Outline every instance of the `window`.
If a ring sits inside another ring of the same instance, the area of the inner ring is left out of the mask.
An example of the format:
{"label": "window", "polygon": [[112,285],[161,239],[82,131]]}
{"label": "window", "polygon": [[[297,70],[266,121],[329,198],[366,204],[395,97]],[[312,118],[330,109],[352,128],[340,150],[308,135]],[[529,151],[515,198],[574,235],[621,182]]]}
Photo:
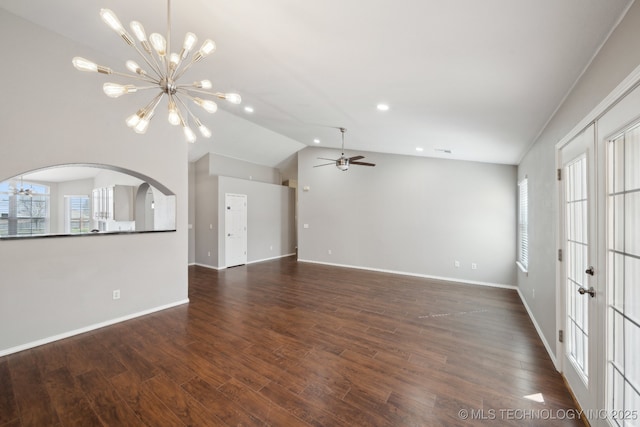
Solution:
{"label": "window", "polygon": [[66,218],[65,225],[65,232],[70,234],[85,233],[90,232],[92,223],[91,220],[91,209],[89,196],[65,196],[65,214]]}
{"label": "window", "polygon": [[526,273],[528,269],[528,180],[526,176],[518,185],[519,194],[518,201],[518,247],[517,262],[520,268]]}
{"label": "window", "polygon": [[0,236],[15,235],[34,235],[45,234],[49,232],[49,186],[21,182],[19,183],[11,181],[0,184]]}

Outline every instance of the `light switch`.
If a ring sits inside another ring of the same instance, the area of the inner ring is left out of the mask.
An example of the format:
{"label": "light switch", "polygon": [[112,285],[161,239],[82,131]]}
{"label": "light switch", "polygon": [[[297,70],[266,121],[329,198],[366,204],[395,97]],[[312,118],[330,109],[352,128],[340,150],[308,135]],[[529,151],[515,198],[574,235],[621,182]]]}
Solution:
{"label": "light switch", "polygon": [[308,229],[309,228],[309,224],[305,224],[304,223],[303,228]]}

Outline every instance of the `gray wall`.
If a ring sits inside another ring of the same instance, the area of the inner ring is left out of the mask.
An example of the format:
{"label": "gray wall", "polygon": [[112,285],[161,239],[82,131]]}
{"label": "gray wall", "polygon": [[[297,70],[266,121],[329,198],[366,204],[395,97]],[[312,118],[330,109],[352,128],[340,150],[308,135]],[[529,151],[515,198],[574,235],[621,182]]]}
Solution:
{"label": "gray wall", "polygon": [[[20,19],[0,9],[0,50],[11,60],[0,72],[4,82],[3,101],[0,105],[0,125],[3,154],[0,158],[0,174],[7,177],[54,164],[75,163],[102,163],[133,170],[157,180],[177,195],[177,232],[54,238],[0,241],[0,355],[142,313],[185,302],[187,298],[187,147],[179,131],[171,130],[160,120],[151,124],[149,132],[143,136],[134,133],[124,125],[124,117],[140,107],[140,98],[110,100],[101,92],[104,76],[78,72],[71,66],[71,58],[75,55],[98,59],[100,63],[120,64],[123,58],[113,58],[72,42]],[[121,289],[121,300],[113,301],[111,291]],[[33,59],[47,67],[33,66]]]}
{"label": "gray wall", "polygon": [[188,261],[189,265],[195,264],[195,217],[195,194],[196,190],[195,185],[195,163],[190,162],[188,168],[188,228]]}
{"label": "gray wall", "polygon": [[[274,169],[213,154],[207,154],[191,165],[194,170],[194,223],[193,244],[195,249],[194,262],[199,265],[215,268],[222,268],[226,267],[225,258],[224,220],[225,193],[246,194],[248,198],[248,241],[247,256],[248,262],[252,262],[279,257],[295,253],[295,190],[271,182],[279,182],[279,172]],[[247,179],[216,175],[222,171],[231,171],[222,165],[226,159],[233,166],[231,170],[235,176],[247,177]]]}
{"label": "gray wall", "polygon": [[208,156],[210,164],[210,175],[233,177],[242,179],[251,180],[275,184],[281,184],[280,175],[278,169],[265,166],[211,153]]}
{"label": "gray wall", "polygon": [[209,155],[205,155],[195,163],[195,200],[194,204],[195,208],[194,216],[195,218],[193,230],[195,253],[195,263],[199,265],[216,268],[218,268],[218,176],[210,176],[210,166]]}
{"label": "gray wall", "polygon": [[558,192],[555,170],[555,145],[582,119],[588,114],[626,77],[640,64],[640,2],[635,2],[619,25],[604,45],[535,143],[520,163],[518,169],[519,180],[528,175],[529,193],[529,263],[528,275],[518,271],[518,286],[535,320],[552,351],[556,352],[556,337],[558,326],[556,322],[556,258],[557,236]]}
{"label": "gray wall", "polygon": [[[331,165],[318,168],[312,167],[323,162],[316,157],[335,158],[336,151],[310,147],[298,153],[298,236],[299,259],[303,260],[401,272],[473,282],[504,285],[516,285],[515,254],[516,170],[514,166],[373,153],[365,153],[366,160],[377,164],[375,168],[353,166],[345,173]],[[476,270],[471,269],[472,262],[478,265]],[[460,268],[453,265],[456,260],[460,262]]]}
{"label": "gray wall", "polygon": [[[295,190],[284,186],[220,176],[219,181],[218,206],[220,207],[219,212],[218,225],[219,229],[224,230],[224,219],[225,193],[240,194],[247,195],[247,262],[254,262],[294,254],[296,245],[294,212],[295,208]],[[218,255],[220,266],[226,266],[224,233],[220,234]]]}

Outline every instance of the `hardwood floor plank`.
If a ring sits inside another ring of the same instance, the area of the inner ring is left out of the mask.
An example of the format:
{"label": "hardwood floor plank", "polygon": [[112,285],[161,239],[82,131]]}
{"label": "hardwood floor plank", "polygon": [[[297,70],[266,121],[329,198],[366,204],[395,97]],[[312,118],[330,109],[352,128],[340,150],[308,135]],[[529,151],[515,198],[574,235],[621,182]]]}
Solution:
{"label": "hardwood floor plank", "polygon": [[[21,422],[22,426],[34,426],[34,427],[59,425],[60,421],[45,386],[44,381],[30,350],[9,356],[8,361],[16,403],[19,409]],[[5,393],[4,387],[2,393]]]}
{"label": "hardwood floor plank", "polygon": [[135,427],[140,426],[143,422],[123,400],[119,396],[111,384],[103,374],[97,370],[92,370],[77,377],[78,384],[87,397],[94,410],[104,425],[109,426]]}
{"label": "hardwood floor plank", "polygon": [[164,375],[158,375],[143,384],[143,385],[160,400],[187,426],[213,426],[222,425],[223,423],[215,414],[206,408],[177,384]]}
{"label": "hardwood floor plank", "polygon": [[140,376],[126,371],[108,380],[112,385],[118,394],[125,402],[145,424],[159,426],[171,426],[184,427],[184,423],[154,394],[140,382]]}
{"label": "hardwood floor plank", "polygon": [[19,413],[14,394],[13,387],[7,360],[0,360],[0,384],[3,391],[0,395],[0,425],[8,424],[11,422],[19,421]]}
{"label": "hardwood floor plank", "polygon": [[45,380],[49,395],[62,424],[66,426],[102,426],[101,422],[89,403],[84,394],[76,384],[68,369],[64,367],[46,374]]}
{"label": "hardwood floor plank", "polygon": [[218,387],[201,378],[195,378],[182,386],[182,388],[197,400],[201,404],[210,411],[226,425],[231,427],[236,426],[262,426],[263,422],[237,405],[233,402],[228,400],[218,389]]}
{"label": "hardwood floor plank", "polygon": [[[293,257],[217,271],[200,267],[189,267],[189,303],[2,358],[0,364],[0,426],[58,426],[67,425],[150,426],[183,425],[222,426],[483,426],[490,423],[503,426],[540,426],[530,419],[461,419],[460,411],[493,411],[546,409],[552,411],[576,408],[515,291],[330,266],[296,262]],[[544,426],[580,425],[570,420],[544,420]],[[545,404],[534,402],[524,396],[541,392]]]}

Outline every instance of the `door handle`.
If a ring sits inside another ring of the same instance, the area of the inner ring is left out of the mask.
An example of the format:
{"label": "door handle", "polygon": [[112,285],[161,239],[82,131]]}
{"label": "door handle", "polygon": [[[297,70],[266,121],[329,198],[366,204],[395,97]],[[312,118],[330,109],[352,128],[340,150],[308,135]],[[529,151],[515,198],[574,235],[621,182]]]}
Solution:
{"label": "door handle", "polygon": [[595,290],[593,286],[588,289],[588,290],[583,287],[578,288],[578,292],[582,295],[586,294],[585,293],[589,294],[592,298],[595,297]]}
{"label": "door handle", "polygon": [[594,276],[594,269],[591,265],[586,271],[585,269],[585,273],[589,275]]}

